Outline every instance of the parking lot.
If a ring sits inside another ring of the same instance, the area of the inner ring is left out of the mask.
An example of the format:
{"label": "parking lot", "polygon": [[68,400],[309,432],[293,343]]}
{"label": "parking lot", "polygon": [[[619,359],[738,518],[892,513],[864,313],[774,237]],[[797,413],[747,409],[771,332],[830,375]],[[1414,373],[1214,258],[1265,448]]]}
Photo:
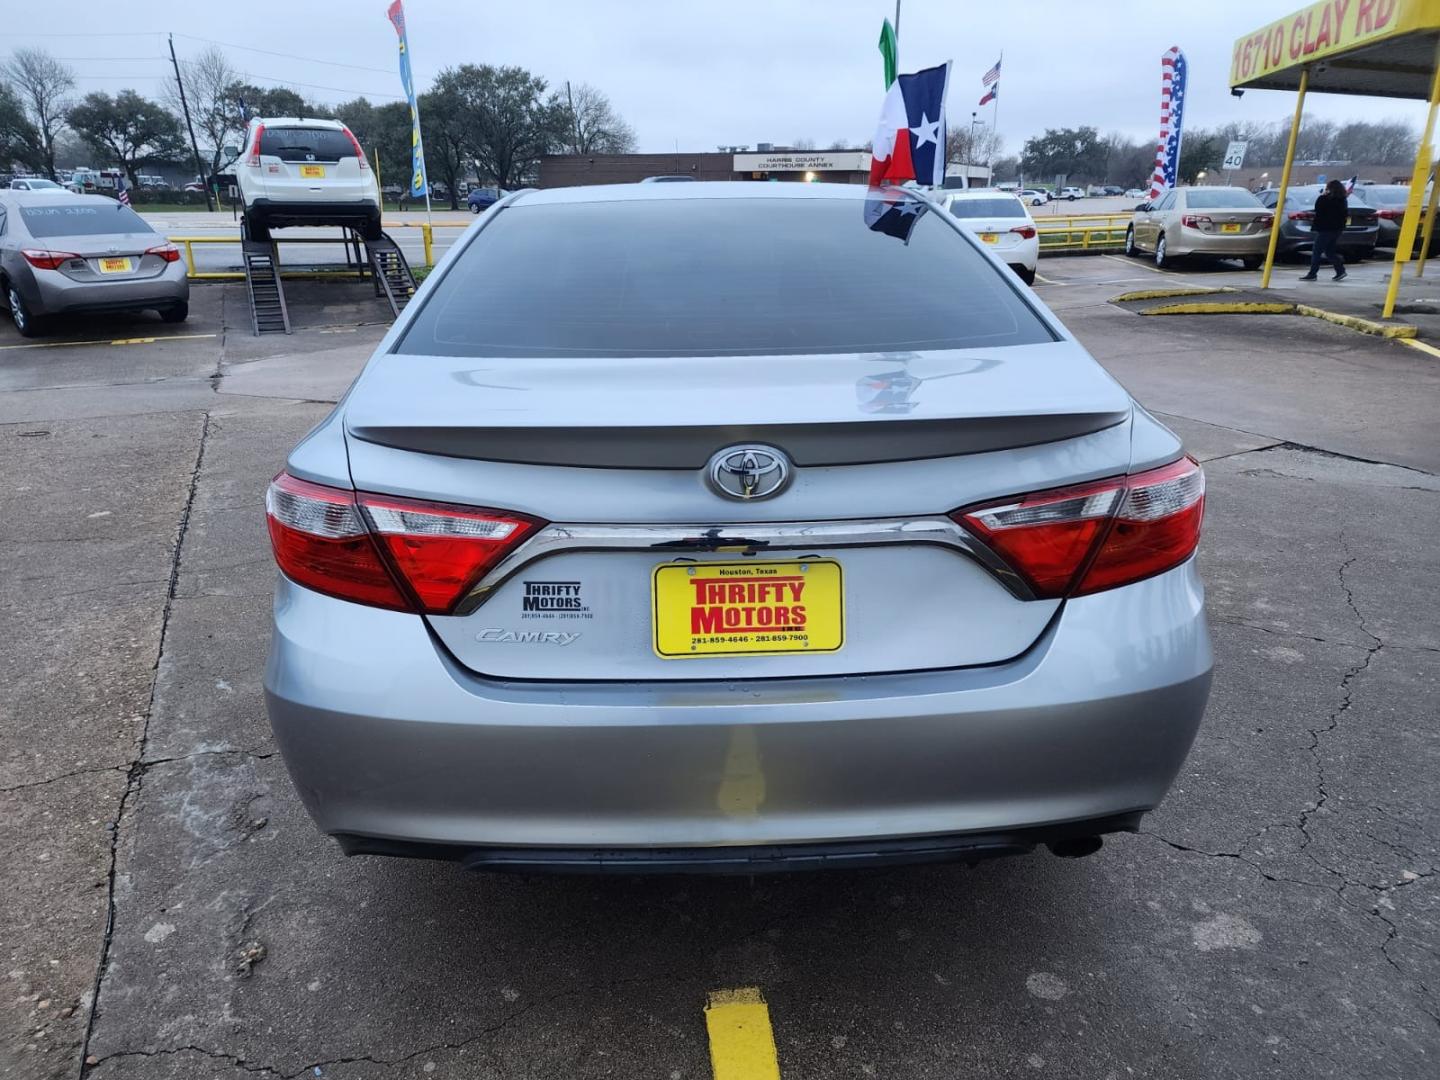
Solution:
{"label": "parking lot", "polygon": [[[0,892],[7,993],[0,1008],[0,1076],[104,1078],[375,1077],[709,1077],[706,995],[755,986],[768,1002],[782,1077],[1424,1077],[1440,1067],[1440,752],[1433,731],[1440,695],[1440,434],[1440,358],[1309,317],[1228,315],[1145,317],[1108,301],[1159,280],[1148,265],[1112,256],[1044,259],[1038,291],[1093,354],[1205,461],[1210,491],[1202,555],[1217,662],[1209,712],[1186,766],[1163,808],[1086,860],[1037,855],[979,865],[749,878],[577,878],[474,875],[451,865],[343,857],[304,814],[272,742],[260,691],[273,575],[262,493],[290,447],[338,398],[390,321],[366,285],[300,284],[287,289],[295,334],[254,338],[242,284],[196,286],[188,323],[170,327],[151,317],[84,322],[32,343],[0,320],[0,633]],[[1167,275],[1183,285],[1254,282],[1224,269]]]}

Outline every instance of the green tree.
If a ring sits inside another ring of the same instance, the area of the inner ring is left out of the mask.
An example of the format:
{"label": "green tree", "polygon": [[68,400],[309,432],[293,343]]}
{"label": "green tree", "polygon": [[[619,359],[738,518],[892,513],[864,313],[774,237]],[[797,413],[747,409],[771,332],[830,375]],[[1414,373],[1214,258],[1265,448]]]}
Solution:
{"label": "green tree", "polygon": [[[420,96],[418,103],[425,140],[424,144],[427,172],[431,181],[440,180],[446,185],[451,210],[459,209],[459,181],[468,176],[472,152],[472,137],[475,119],[470,101],[475,69],[473,65],[463,65],[459,68],[445,69],[439,74],[431,91]],[[409,178],[409,165],[407,160],[405,176]]]}
{"label": "green tree", "polygon": [[22,102],[8,84],[0,81],[0,166],[7,166],[15,162],[29,169],[38,169],[43,167],[44,156],[39,133],[27,116]]}
{"label": "green tree", "polygon": [[238,124],[243,127],[253,117],[329,117],[332,111],[325,106],[310,103],[297,91],[284,87],[261,87],[238,81],[230,87],[229,94]]}
{"label": "green tree", "polygon": [[[488,65],[466,65],[440,73],[435,89],[451,84],[463,100],[468,119],[467,147],[482,177],[505,189],[521,186],[536,176],[540,156],[561,145],[565,119],[562,100],[557,96],[546,97],[547,81],[519,67],[495,67]],[[447,83],[446,75],[452,76],[453,83]]]}
{"label": "green tree", "polygon": [[1182,140],[1177,178],[1181,184],[1194,184],[1200,171],[1213,171],[1221,165],[1226,147],[1216,135],[1203,129],[1188,132]]}
{"label": "green tree", "polygon": [[408,190],[411,164],[411,124],[408,104],[402,101],[376,106],[363,97],[335,106],[335,116],[350,129],[372,160],[378,154],[380,166],[380,182],[387,187],[397,186]]}
{"label": "green tree", "polygon": [[23,104],[29,120],[39,138],[40,160],[36,163],[51,179],[55,179],[55,140],[65,127],[65,116],[71,104],[70,94],[75,84],[73,73],[67,66],[42,49],[20,48],[14,51],[9,61],[0,67],[0,75],[12,88]]}
{"label": "green tree", "polygon": [[1083,126],[1075,129],[1047,129],[1042,135],[1032,137],[1026,141],[1022,153],[1022,162],[1027,177],[1048,178],[1058,175],[1074,180],[1093,180],[1103,176],[1106,168],[1106,148],[1095,127]]}
{"label": "green tree", "polygon": [[138,172],[141,162],[157,160],[169,161],[184,158],[185,148],[179,121],[162,106],[141,96],[133,90],[122,90],[113,97],[102,91],[92,92],[69,111],[67,118],[70,125],[81,138],[98,153],[110,155],[123,166],[132,186],[138,185]]}

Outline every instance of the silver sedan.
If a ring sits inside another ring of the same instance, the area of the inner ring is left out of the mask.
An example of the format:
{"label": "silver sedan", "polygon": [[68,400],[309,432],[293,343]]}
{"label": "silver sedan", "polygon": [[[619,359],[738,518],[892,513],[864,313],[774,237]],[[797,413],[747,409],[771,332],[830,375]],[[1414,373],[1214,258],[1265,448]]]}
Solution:
{"label": "silver sedan", "polygon": [[17,330],[24,336],[37,336],[55,316],[155,309],[166,322],[181,322],[187,317],[189,286],[180,252],[131,209],[105,196],[68,196],[63,199],[41,193],[0,192],[0,287]]}
{"label": "silver sedan", "polygon": [[1085,855],[1159,804],[1184,761],[1206,705],[1212,663],[1197,565],[1205,477],[1174,435],[1134,401],[992,252],[926,196],[897,189],[874,201],[846,185],[693,182],[521,191],[481,215],[422,286],[338,408],[292,451],[266,498],[279,575],[265,688],[271,723],[297,789],[317,824],[349,853],[442,857],[480,868],[733,871],[983,857],[1048,846],[1059,855]]}

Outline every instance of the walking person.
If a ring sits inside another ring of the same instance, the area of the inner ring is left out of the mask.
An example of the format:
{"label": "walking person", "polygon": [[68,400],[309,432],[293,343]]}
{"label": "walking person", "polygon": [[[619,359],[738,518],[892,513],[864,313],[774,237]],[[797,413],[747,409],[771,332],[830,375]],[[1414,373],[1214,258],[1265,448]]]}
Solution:
{"label": "walking person", "polygon": [[1337,179],[1331,179],[1315,202],[1312,225],[1313,244],[1310,270],[1299,280],[1306,281],[1316,281],[1321,262],[1327,262],[1335,269],[1334,281],[1343,280],[1347,275],[1343,259],[1338,250],[1339,239],[1348,222],[1348,201],[1345,185]]}

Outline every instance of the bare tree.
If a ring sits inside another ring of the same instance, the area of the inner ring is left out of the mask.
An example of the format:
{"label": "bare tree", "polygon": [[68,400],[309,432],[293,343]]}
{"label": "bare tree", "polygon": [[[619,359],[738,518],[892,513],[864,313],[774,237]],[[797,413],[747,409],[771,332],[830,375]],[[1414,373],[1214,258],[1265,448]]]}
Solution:
{"label": "bare tree", "polygon": [[827,149],[833,151],[853,149],[853,140],[837,139],[831,142]]}
{"label": "bare tree", "polygon": [[3,75],[20,97],[30,120],[39,137],[43,169],[51,179],[55,179],[55,140],[66,124],[65,118],[72,104],[69,93],[75,88],[75,80],[71,69],[40,48],[19,48],[14,51],[9,61],[3,65]]}
{"label": "bare tree", "polygon": [[802,137],[794,139],[791,145],[793,150],[798,151],[813,151],[817,148],[815,140],[807,137]]}
{"label": "bare tree", "polygon": [[[242,75],[230,63],[225,53],[212,45],[193,59],[180,61],[181,78],[192,117],[201,142],[210,152],[210,171],[217,171],[222,162],[223,147],[229,139],[237,139],[245,127],[237,92]],[[178,88],[171,84],[166,87],[166,103],[177,115],[182,110]]]}
{"label": "bare tree", "polygon": [[567,81],[564,94],[558,102],[564,118],[558,129],[559,151],[570,154],[607,154],[632,153],[635,147],[634,132],[617,113],[608,98],[598,89],[582,83],[573,86]]}

